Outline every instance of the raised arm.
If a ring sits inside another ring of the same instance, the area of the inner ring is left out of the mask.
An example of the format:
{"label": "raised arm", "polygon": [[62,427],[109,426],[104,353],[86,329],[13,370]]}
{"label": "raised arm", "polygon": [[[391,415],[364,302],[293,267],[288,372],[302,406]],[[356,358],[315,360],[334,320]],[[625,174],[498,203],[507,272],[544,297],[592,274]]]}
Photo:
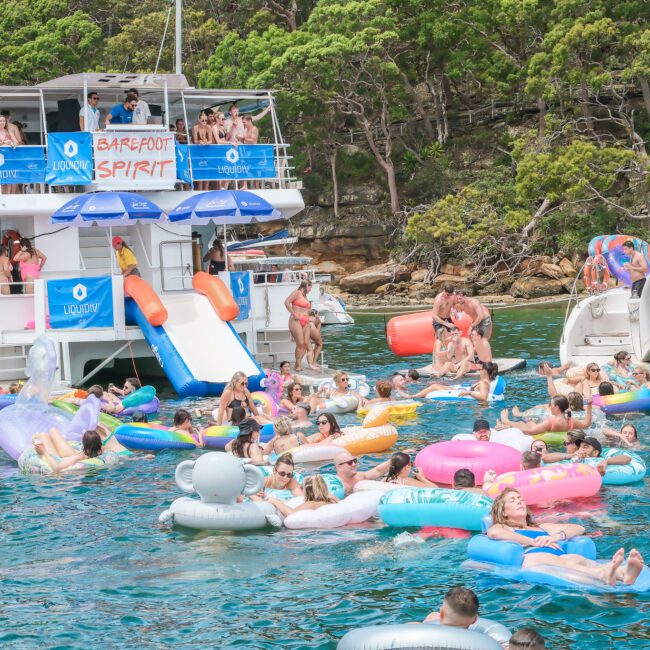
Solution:
{"label": "raised arm", "polygon": [[586,413],[586,417],[583,419],[573,419],[573,428],[584,429],[589,428],[592,423],[592,406],[591,397],[589,397],[585,409]]}
{"label": "raised arm", "polygon": [[258,121],[262,119],[271,111],[273,105],[273,101],[272,98],[269,102],[268,106],[259,113],[255,115],[251,115],[252,121],[254,122]]}
{"label": "raised arm", "polygon": [[373,468],[369,470],[363,472],[359,472],[358,475],[362,475],[363,479],[370,480],[375,480],[381,477],[387,473],[390,467],[390,460],[387,460]]}

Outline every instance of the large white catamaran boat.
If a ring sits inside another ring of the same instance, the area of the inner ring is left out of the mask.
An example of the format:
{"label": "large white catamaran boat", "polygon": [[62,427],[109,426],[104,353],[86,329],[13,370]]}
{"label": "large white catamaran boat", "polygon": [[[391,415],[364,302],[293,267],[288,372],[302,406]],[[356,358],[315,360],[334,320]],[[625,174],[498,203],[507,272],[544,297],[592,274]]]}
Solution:
{"label": "large white catamaran boat", "polygon": [[[36,336],[47,333],[56,343],[60,360],[56,378],[62,386],[82,384],[103,368],[134,360],[141,372],[170,372],[167,358],[182,364],[195,381],[192,395],[217,392],[237,369],[258,377],[261,364],[273,365],[293,355],[284,300],[305,276],[314,280],[312,298],[317,301],[321,290],[312,270],[278,269],[219,273],[219,277],[234,294],[241,309],[237,319],[225,323],[203,294],[194,289],[193,278],[215,233],[215,220],[204,225],[170,221],[166,215],[198,192],[189,188],[196,179],[241,190],[247,180],[255,189],[248,190],[270,204],[278,217],[287,219],[304,209],[300,183],[292,174],[291,156],[281,134],[271,90],[213,90],[192,88],[182,74],[89,74],[68,75],[33,87],[0,87],[0,104],[11,111],[13,120],[26,124],[27,146],[0,147],[0,232],[12,256],[18,237],[27,237],[48,259],[38,279],[28,286],[16,282],[10,295],[0,295],[0,382],[24,377],[26,357]],[[168,127],[181,118],[190,129],[204,108],[227,111],[237,101],[241,114],[255,114],[270,106],[267,116],[258,122],[261,143],[254,145],[184,145]],[[78,218],[68,224],[52,222],[54,212],[91,192],[136,192],[163,210],[159,219]],[[125,306],[124,286],[111,243],[113,236],[120,236],[136,254],[141,275],[168,313],[164,323],[143,328]],[[90,90],[99,94],[102,120],[111,106],[124,102],[125,90],[135,87],[152,112],[146,124],[114,125],[94,134],[79,131],[79,114]],[[99,278],[105,278],[108,294],[95,290]],[[95,327],[88,311],[105,315]],[[65,281],[75,280],[67,297]]]}

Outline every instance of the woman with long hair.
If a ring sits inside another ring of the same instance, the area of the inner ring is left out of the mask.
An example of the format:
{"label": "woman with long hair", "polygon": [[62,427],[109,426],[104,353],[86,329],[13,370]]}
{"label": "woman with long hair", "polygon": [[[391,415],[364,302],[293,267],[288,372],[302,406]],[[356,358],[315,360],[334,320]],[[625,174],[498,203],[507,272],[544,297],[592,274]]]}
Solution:
{"label": "woman with long hair", "polygon": [[248,459],[252,464],[259,465],[266,465],[261,448],[259,445],[260,425],[254,418],[245,418],[239,425],[239,432],[236,438],[227,443],[225,450],[230,453],[239,458]]}
{"label": "woman with long hair", "polygon": [[[414,467],[410,455],[402,452],[397,452],[391,456],[388,473],[384,482],[405,486],[416,487],[438,487],[438,485],[428,480],[423,474],[419,468]],[[414,477],[410,477],[412,471]]]}
{"label": "woman with long hair", "polygon": [[6,246],[0,246],[0,295],[10,295],[11,284],[13,281],[12,273],[13,267],[10,260]]}
{"label": "woman with long hair", "polygon": [[[224,246],[222,242],[219,238],[215,238],[212,243],[211,247],[203,258],[203,262],[207,263],[207,267],[206,269],[210,275],[215,275],[226,270],[226,259]],[[234,271],[235,269],[231,257],[228,260],[228,271]]]}
{"label": "woman with long hair", "polygon": [[13,261],[19,263],[19,267],[22,279],[25,284],[25,293],[30,294],[34,294],[34,288],[33,281],[40,278],[40,273],[47,260],[46,256],[40,251],[32,246],[31,241],[26,238],[20,238],[20,251],[14,255]]}
{"label": "woman with long hair", "polygon": [[342,431],[334,415],[330,413],[317,413],[316,423],[318,428],[318,432],[309,436],[307,440],[311,443],[327,443],[343,435]]}
{"label": "woman with long hair", "polygon": [[573,418],[569,405],[568,399],[563,395],[556,395],[551,400],[549,407],[551,416],[538,423],[534,422],[519,421],[513,422],[509,419],[508,409],[502,410],[500,419],[497,423],[496,428],[501,429],[515,427],[524,433],[530,435],[534,435],[546,432],[556,432],[567,431],[573,429],[586,429],[590,427],[592,422],[592,408],[591,399],[587,400],[586,411],[586,417],[582,419]]}
{"label": "woman with long hair", "polygon": [[307,361],[310,368],[314,370],[318,370],[319,366],[315,364],[312,355],[310,340],[311,340],[311,330],[309,313],[311,308],[311,304],[306,295],[311,291],[312,285],[309,280],[303,280],[300,284],[298,288],[291,292],[285,301],[285,306],[290,313],[289,324],[289,329],[292,337],[295,343],[295,364],[294,369],[299,372],[302,371],[302,360],[307,354]]}
{"label": "woman with long hair", "polygon": [[231,420],[231,410],[236,407],[246,407],[253,417],[258,417],[259,413],[254,403],[250,392],[248,389],[248,379],[245,373],[241,371],[237,371],[233,375],[229,383],[224,390],[220,398],[217,419],[217,426],[223,425],[224,420]]}
{"label": "woman with long hair", "polygon": [[294,469],[294,461],[290,453],[284,453],[278,457],[273,467],[273,473],[265,479],[265,489],[288,490],[295,496],[303,496],[303,489],[296,479]]}
{"label": "woman with long hair", "polygon": [[622,566],[624,559],[624,548],[619,549],[608,564],[602,564],[575,554],[566,553],[558,543],[574,537],[583,535],[585,531],[581,525],[566,523],[559,524],[549,523],[537,524],[529,512],[522,496],[517,489],[506,488],[494,501],[491,513],[493,525],[487,531],[488,537],[493,540],[514,542],[524,547],[523,568],[529,568],[545,566],[561,567],[585,574],[608,585],[615,585],[618,581],[628,585],[634,584],[643,567],[643,558],[635,548],[630,551],[626,566]]}
{"label": "woman with long hair", "polygon": [[53,428],[46,434],[38,434],[33,437],[34,448],[54,473],[59,473],[76,469],[76,465],[87,459],[99,457],[103,452],[101,436],[96,430],[88,430],[83,434],[81,443],[82,447],[81,451],[72,446],[61,434],[58,430]]}
{"label": "woman with long hair", "polygon": [[[212,128],[209,123],[208,114],[204,111],[200,111],[197,122],[192,129],[193,141],[194,145],[210,145],[215,143]],[[210,181],[196,181],[197,191],[205,191],[209,190]]]}
{"label": "woman with long hair", "polygon": [[295,512],[306,510],[315,510],[321,507],[329,504],[338,502],[337,498],[330,494],[327,484],[320,474],[306,477],[303,484],[304,498],[304,503],[294,508],[290,507],[284,502],[273,497],[268,497],[267,501],[273,504],[281,514],[285,517]]}

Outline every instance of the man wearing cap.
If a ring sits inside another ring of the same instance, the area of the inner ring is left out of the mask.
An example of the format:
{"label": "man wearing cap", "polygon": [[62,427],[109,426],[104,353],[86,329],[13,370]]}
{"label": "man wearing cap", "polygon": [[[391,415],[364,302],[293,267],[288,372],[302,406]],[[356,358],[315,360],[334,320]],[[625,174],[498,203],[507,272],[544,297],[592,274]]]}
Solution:
{"label": "man wearing cap", "polygon": [[484,419],[479,419],[474,422],[473,429],[473,435],[476,440],[490,442],[491,431],[490,426],[488,421]]}
{"label": "man wearing cap", "polygon": [[112,240],[112,245],[115,250],[117,260],[123,276],[125,278],[130,275],[141,277],[138,267],[137,259],[132,250],[126,245],[121,237],[115,236]]}
{"label": "man wearing cap", "polygon": [[[602,451],[602,445],[595,437],[586,437],[579,446],[574,457],[578,462],[582,459],[587,458],[599,458]],[[629,455],[624,454],[620,454],[609,458],[604,458],[596,466],[600,474],[604,475],[608,465],[627,465],[631,463],[632,459]]]}
{"label": "man wearing cap", "polygon": [[345,450],[335,456],[333,460],[336,470],[337,475],[343,484],[346,496],[350,495],[353,491],[355,486],[359,481],[366,480],[377,480],[388,472],[390,465],[390,459],[369,470],[361,472],[357,470],[358,464],[358,458]]}
{"label": "man wearing cap", "polygon": [[148,120],[151,116],[150,107],[149,109],[148,103],[139,97],[139,90],[133,88],[128,91],[128,94],[134,95],[138,101],[133,112],[132,123],[140,125],[147,124]]}

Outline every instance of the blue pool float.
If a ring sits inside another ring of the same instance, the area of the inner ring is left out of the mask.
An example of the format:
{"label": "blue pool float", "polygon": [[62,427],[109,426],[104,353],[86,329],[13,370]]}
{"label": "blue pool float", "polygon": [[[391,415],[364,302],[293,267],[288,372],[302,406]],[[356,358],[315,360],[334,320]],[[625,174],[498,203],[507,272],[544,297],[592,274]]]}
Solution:
{"label": "blue pool float", "polygon": [[403,527],[417,527],[424,526],[447,527],[480,532],[482,519],[489,515],[493,502],[489,497],[468,491],[439,488],[399,488],[386,493],[382,498],[378,507],[379,516],[388,526]]}
{"label": "blue pool float", "polygon": [[[331,474],[321,474],[328,487],[330,493],[339,499],[345,498],[345,490],[343,485],[338,476]],[[295,497],[290,490],[282,490],[270,488],[265,488],[265,495],[272,496],[280,500],[288,500]],[[265,478],[271,475],[273,471],[273,466],[258,466]],[[294,472],[294,477],[301,486],[304,481],[304,476],[298,472]]]}
{"label": "blue pool float", "polygon": [[[555,566],[522,567],[524,556],[524,547],[514,542],[491,540],[484,533],[473,537],[468,544],[468,552],[469,560],[463,563],[464,567],[492,573],[501,578],[522,582],[589,591],[619,593],[643,593],[650,592],[650,569],[645,565],[635,583],[631,585],[618,584],[613,586],[607,585],[581,572]],[[578,536],[563,542],[559,542],[559,546],[567,553],[577,554],[591,560],[596,560],[596,548],[592,539],[585,536]]]}
{"label": "blue pool float", "polygon": [[[445,390],[437,390],[429,392],[426,396],[426,399],[441,401],[468,401],[475,402],[476,400],[469,396],[460,396],[459,392],[471,390],[472,383],[462,383],[464,384],[454,385]],[[502,401],[505,399],[506,381],[500,376],[490,383],[488,398],[488,402]]]}
{"label": "blue pool float", "polygon": [[600,456],[595,458],[587,458],[581,461],[593,467],[597,466],[603,459],[611,458],[618,455],[627,455],[631,457],[631,463],[626,465],[608,465],[602,480],[603,485],[625,485],[642,481],[646,475],[647,468],[645,463],[638,453],[624,449],[616,448],[604,448]]}
{"label": "blue pool float", "polygon": [[15,404],[16,398],[19,396],[16,394],[2,394],[0,397],[0,410],[4,409],[4,408]]}

